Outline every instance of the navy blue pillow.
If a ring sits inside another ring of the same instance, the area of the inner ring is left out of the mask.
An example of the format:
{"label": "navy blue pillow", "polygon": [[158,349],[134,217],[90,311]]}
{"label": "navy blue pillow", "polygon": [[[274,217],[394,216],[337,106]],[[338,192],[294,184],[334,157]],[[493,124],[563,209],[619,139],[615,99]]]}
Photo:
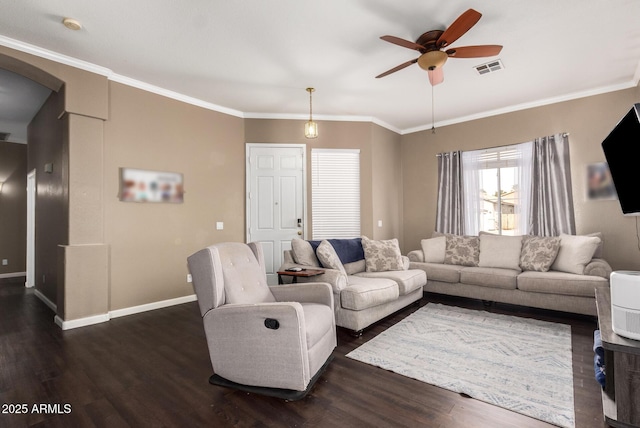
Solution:
{"label": "navy blue pillow", "polygon": [[[342,264],[350,263],[364,259],[364,252],[361,241],[361,238],[354,238],[350,239],[328,239],[329,243],[332,245]],[[315,253],[321,241],[319,240],[311,240],[309,241]]]}

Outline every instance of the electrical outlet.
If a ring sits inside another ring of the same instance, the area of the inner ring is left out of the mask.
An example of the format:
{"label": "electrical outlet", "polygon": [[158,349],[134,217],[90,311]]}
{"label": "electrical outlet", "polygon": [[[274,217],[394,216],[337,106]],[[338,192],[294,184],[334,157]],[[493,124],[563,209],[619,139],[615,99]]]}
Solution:
{"label": "electrical outlet", "polygon": [[224,223],[222,222],[216,222],[216,230],[223,230],[224,228]]}
{"label": "electrical outlet", "polygon": [[46,282],[46,276],[44,273],[42,276],[42,283],[45,284]]}
{"label": "electrical outlet", "polygon": [[192,276],[191,274],[187,274],[187,283],[192,283]]}
{"label": "electrical outlet", "polygon": [[383,220],[378,220],[378,227],[379,227],[381,228],[383,224],[382,221]]}
{"label": "electrical outlet", "polygon": [[3,266],[7,266],[8,264],[8,259],[2,259],[2,264]]}

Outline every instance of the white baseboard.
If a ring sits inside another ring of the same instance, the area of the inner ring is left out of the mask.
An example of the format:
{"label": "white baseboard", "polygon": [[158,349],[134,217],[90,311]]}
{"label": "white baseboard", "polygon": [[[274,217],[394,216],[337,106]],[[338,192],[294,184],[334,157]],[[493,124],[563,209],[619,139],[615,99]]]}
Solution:
{"label": "white baseboard", "polygon": [[196,301],[198,297],[195,294],[186,296],[151,303],[132,307],[110,311],[107,313],[68,321],[62,320],[57,314],[54,319],[55,323],[63,330],[71,329],[88,326],[100,323],[107,322],[111,319],[140,313],[186,303]]}
{"label": "white baseboard", "polygon": [[105,322],[109,321],[109,314],[102,314],[68,321],[62,320],[57,314],[54,318],[54,322],[63,330],[66,330],[88,326]]}
{"label": "white baseboard", "polygon": [[115,318],[140,313],[172,306],[186,303],[196,301],[197,299],[196,295],[195,294],[177,298],[160,301],[142,305],[126,308],[110,311],[109,314],[111,318]]}
{"label": "white baseboard", "polygon": [[15,272],[13,273],[8,273],[0,274],[0,279],[6,278],[10,278],[17,277],[26,276],[26,272]]}
{"label": "white baseboard", "polygon": [[54,303],[48,298],[39,290],[38,289],[34,289],[34,293],[36,297],[37,297],[43,302],[52,310],[55,312],[57,311],[57,305]]}

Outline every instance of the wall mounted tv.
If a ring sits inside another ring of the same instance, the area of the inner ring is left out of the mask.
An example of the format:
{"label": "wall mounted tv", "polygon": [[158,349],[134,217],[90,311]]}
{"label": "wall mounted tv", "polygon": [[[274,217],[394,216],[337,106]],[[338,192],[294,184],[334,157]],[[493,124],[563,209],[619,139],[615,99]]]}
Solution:
{"label": "wall mounted tv", "polygon": [[640,188],[637,172],[640,167],[640,161],[636,154],[640,144],[640,103],[636,103],[602,142],[602,146],[621,207],[624,215],[635,215],[640,216]]}

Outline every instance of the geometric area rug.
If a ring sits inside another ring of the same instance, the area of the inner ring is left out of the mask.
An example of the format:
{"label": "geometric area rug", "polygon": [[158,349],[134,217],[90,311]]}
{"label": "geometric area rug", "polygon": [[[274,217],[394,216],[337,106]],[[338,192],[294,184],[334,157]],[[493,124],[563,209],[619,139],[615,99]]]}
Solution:
{"label": "geometric area rug", "polygon": [[429,303],[348,354],[347,357],[391,371],[411,378],[469,396],[561,427],[575,428],[571,339],[571,329],[569,325]]}

